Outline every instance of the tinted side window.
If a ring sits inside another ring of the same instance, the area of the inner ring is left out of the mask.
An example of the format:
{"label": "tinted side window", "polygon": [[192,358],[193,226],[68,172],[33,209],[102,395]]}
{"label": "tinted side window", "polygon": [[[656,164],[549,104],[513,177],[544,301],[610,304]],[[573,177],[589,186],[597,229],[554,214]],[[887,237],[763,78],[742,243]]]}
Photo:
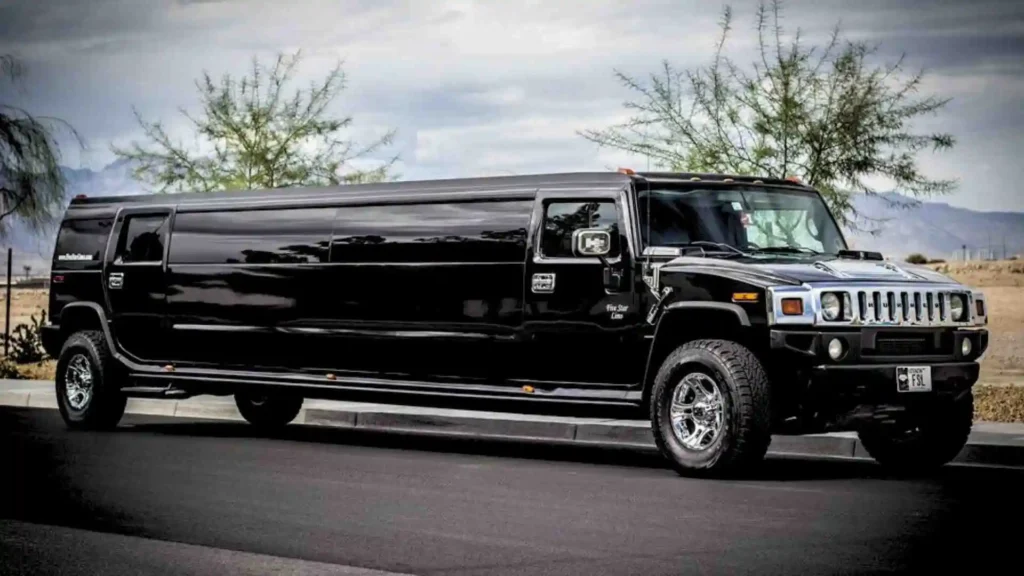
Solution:
{"label": "tinted side window", "polygon": [[525,258],[525,241],[533,202],[525,201],[487,201],[353,207],[344,207],[339,210],[334,234],[331,259],[335,262],[523,262]]}
{"label": "tinted side window", "polygon": [[574,257],[572,246],[572,237],[575,230],[586,228],[602,228],[610,231],[612,238],[610,257],[619,255],[619,221],[615,203],[610,201],[570,202],[551,202],[546,205],[540,245],[542,255],[549,257]]}
{"label": "tinted side window", "polygon": [[150,215],[128,216],[123,223],[121,233],[115,254],[115,261],[123,263],[158,263],[163,261],[164,251],[164,245],[168,215]]}
{"label": "tinted side window", "polygon": [[54,257],[55,266],[60,267],[74,266],[79,267],[97,266],[101,264],[104,257],[104,252],[112,224],[112,219],[108,218],[94,219],[68,220],[63,222],[58,233],[55,246]]}
{"label": "tinted side window", "polygon": [[176,215],[170,250],[169,262],[183,264],[286,264],[327,262],[329,241],[335,208],[297,209],[252,210],[215,212],[180,212]]}

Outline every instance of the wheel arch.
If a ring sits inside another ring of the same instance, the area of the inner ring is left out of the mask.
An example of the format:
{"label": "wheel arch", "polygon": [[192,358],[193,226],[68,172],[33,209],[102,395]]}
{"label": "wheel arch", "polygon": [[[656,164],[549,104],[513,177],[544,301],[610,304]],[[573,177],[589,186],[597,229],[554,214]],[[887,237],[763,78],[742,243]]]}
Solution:
{"label": "wheel arch", "polygon": [[730,303],[714,302],[675,302],[667,305],[659,318],[645,364],[642,399],[643,405],[647,407],[655,378],[662,363],[673,350],[689,341],[700,339],[719,339],[732,340],[742,344],[747,344],[751,341],[754,328],[746,311],[738,305]]}
{"label": "wheel arch", "polygon": [[57,354],[68,338],[76,332],[84,330],[97,330],[102,333],[108,348],[112,353],[116,350],[105,312],[96,302],[72,302],[63,307],[60,316],[60,340],[56,345]]}

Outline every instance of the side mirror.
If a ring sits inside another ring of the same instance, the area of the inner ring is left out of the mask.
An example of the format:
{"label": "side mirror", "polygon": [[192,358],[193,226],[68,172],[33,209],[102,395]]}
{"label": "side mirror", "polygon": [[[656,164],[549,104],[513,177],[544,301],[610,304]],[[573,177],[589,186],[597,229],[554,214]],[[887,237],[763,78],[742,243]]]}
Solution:
{"label": "side mirror", "polygon": [[574,256],[582,256],[605,257],[611,250],[611,245],[612,239],[611,234],[607,230],[594,228],[574,230],[572,240],[573,250]]}

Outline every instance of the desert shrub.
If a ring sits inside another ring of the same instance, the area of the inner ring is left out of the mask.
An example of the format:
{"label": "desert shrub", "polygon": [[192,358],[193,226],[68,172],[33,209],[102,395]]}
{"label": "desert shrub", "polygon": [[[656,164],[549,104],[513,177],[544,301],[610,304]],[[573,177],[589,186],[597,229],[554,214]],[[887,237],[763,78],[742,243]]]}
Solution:
{"label": "desert shrub", "polygon": [[0,379],[5,379],[18,380],[27,378],[21,373],[18,365],[12,361],[10,357],[0,357]]}
{"label": "desert shrub", "polygon": [[946,259],[932,259],[927,262],[930,264],[942,264],[946,263]]}
{"label": "desert shrub", "polygon": [[912,264],[928,264],[928,259],[923,255],[918,253],[909,254],[905,259],[906,262]]}
{"label": "desert shrub", "polygon": [[46,319],[46,311],[43,309],[39,319],[34,314],[30,318],[30,324],[18,324],[11,332],[10,336],[0,335],[0,340],[7,339],[5,343],[9,350],[7,359],[19,364],[40,362],[47,357],[42,347],[41,329]]}

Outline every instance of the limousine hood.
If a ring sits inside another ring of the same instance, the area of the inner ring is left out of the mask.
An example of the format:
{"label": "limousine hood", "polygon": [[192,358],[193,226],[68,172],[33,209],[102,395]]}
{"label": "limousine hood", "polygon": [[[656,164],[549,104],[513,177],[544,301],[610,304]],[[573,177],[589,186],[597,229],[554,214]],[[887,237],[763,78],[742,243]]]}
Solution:
{"label": "limousine hood", "polygon": [[688,273],[720,274],[759,285],[832,283],[839,282],[870,283],[926,283],[957,284],[951,278],[926,267],[883,261],[868,261],[837,258],[796,260],[744,258],[740,259],[716,259],[701,257],[678,257],[666,263],[660,271],[662,275],[673,272]]}

